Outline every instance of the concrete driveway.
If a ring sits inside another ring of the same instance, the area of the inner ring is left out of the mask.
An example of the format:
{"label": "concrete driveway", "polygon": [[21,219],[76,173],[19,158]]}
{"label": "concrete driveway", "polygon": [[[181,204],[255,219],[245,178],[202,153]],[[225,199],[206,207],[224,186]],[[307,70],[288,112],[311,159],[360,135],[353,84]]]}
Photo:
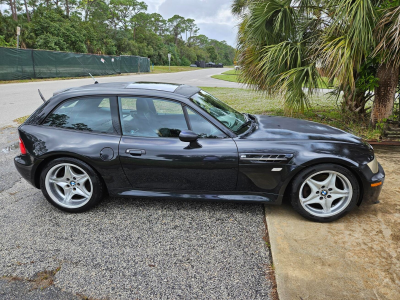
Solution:
{"label": "concrete driveway", "polygon": [[390,147],[386,148],[375,146],[375,152],[386,173],[386,180],[380,198],[380,204],[363,205],[335,223],[323,224],[306,221],[294,212],[289,205],[278,207],[266,207],[266,216],[280,300],[307,299],[330,299],[391,299],[396,300],[400,299],[400,190],[399,186],[400,170],[400,147]]}
{"label": "concrete driveway", "polygon": [[[89,78],[82,79],[76,79],[20,83],[0,84],[0,128],[13,124],[13,120],[31,114],[43,103],[38,93],[39,88],[47,100],[55,91],[71,87],[93,84],[93,80]],[[217,68],[213,69],[204,69],[184,72],[155,74],[147,73],[106,77],[95,77],[100,83],[113,82],[147,81],[176,83],[185,84],[196,86],[219,87],[229,87],[236,88],[244,86],[237,83],[214,79],[211,76],[230,70],[229,68]]]}
{"label": "concrete driveway", "polygon": [[17,140],[16,127],[0,129],[0,299],[89,299],[159,299],[271,299],[270,295],[272,284],[267,275],[270,269],[270,253],[263,239],[265,232],[263,205],[257,204],[244,204],[208,202],[106,198],[100,205],[87,213],[73,214],[64,213],[51,206],[40,192],[20,177],[13,165],[13,158],[19,151],[14,145]]}

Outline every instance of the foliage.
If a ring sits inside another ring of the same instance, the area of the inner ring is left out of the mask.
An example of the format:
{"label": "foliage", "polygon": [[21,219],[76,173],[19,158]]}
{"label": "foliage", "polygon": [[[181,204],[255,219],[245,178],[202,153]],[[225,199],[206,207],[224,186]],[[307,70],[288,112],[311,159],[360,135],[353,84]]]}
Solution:
{"label": "foliage", "polygon": [[376,36],[379,42],[373,54],[382,54],[382,59],[387,62],[391,63],[395,65],[400,65],[400,1],[386,1],[385,5],[386,5],[388,9],[382,10],[382,17],[377,25],[376,32]]}
{"label": "foliage", "polygon": [[[368,113],[367,104],[374,94],[374,90],[379,87],[378,68],[383,62],[400,65],[400,9],[398,0],[302,0],[298,1],[284,0],[233,0],[232,12],[240,18],[238,38],[238,61],[242,69],[242,81],[269,95],[278,95],[283,97],[287,111],[303,111],[310,106],[310,101],[317,83],[323,76],[327,76],[330,83],[335,84],[337,97],[342,97],[342,109],[363,115]],[[390,104],[390,101],[375,100]],[[389,99],[393,95],[386,95]]]}
{"label": "foliage", "polygon": [[5,37],[0,35],[0,47],[11,47],[14,45],[11,43],[9,43],[5,41]]}
{"label": "foliage", "polygon": [[40,49],[114,55],[137,55],[149,57],[154,65],[168,65],[168,53],[172,54],[171,65],[180,65],[187,66],[198,60],[212,61],[229,65],[233,63],[235,50],[224,41],[213,40],[203,35],[198,35],[199,29],[194,20],[177,15],[165,20],[159,13],[147,13],[147,6],[145,2],[138,0],[58,0],[53,1],[43,0],[9,0],[0,2],[8,6],[4,13],[0,13],[0,46],[12,47],[16,45],[16,36],[15,31],[17,26],[21,26],[20,44],[22,48]]}

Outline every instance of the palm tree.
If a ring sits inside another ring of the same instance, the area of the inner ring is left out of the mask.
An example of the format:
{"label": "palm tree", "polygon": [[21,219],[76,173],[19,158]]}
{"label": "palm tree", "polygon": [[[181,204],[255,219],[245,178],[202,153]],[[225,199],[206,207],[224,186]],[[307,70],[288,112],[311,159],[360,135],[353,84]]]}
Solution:
{"label": "palm tree", "polygon": [[[394,63],[386,62],[393,53],[399,58],[399,36],[397,31],[399,27],[395,20],[399,16],[398,5],[387,9],[382,7],[386,2],[379,0],[300,0],[296,1],[286,0],[235,0],[232,6],[233,12],[241,18],[238,36],[238,60],[242,67],[242,80],[267,94],[282,95],[288,110],[304,110],[309,104],[309,99],[322,75],[317,69],[323,69],[326,76],[337,84],[338,95],[343,95],[343,108],[358,113],[365,113],[365,106],[375,87],[375,108],[380,102],[385,107],[379,111],[387,111],[387,107],[394,104],[384,98],[394,99],[394,93],[388,92],[384,85],[387,79],[381,76],[389,76],[392,88],[394,78],[398,83],[398,70]],[[366,75],[370,76],[372,64],[379,65],[378,71],[374,71],[375,80],[365,80]],[[383,40],[391,41],[391,52],[387,52],[388,43]],[[378,122],[386,114],[376,114]],[[381,60],[382,53],[386,53],[386,59]],[[388,24],[392,25],[390,32]]]}
{"label": "palm tree", "polygon": [[399,81],[400,53],[400,7],[397,5],[384,10],[383,14],[375,30],[376,37],[379,42],[373,53],[376,56],[381,56],[382,62],[377,71],[377,76],[379,79],[379,85],[375,89],[375,101],[371,116],[371,120],[373,124],[389,117],[392,113],[396,91]]}
{"label": "palm tree", "polygon": [[[238,59],[243,71],[242,76],[242,81],[268,94],[281,95],[285,98],[285,108],[304,111],[309,104],[309,97],[312,93],[319,76],[316,66],[316,58],[308,54],[311,47],[316,41],[314,33],[322,26],[322,17],[315,18],[311,11],[301,3],[294,4],[291,0],[273,0],[269,1],[242,1],[243,6],[235,11],[240,12],[242,20],[239,28],[238,39]],[[303,87],[310,88],[304,91]]]}
{"label": "palm tree", "polygon": [[231,6],[232,13],[235,15],[241,15],[248,4],[251,0],[234,0]]}

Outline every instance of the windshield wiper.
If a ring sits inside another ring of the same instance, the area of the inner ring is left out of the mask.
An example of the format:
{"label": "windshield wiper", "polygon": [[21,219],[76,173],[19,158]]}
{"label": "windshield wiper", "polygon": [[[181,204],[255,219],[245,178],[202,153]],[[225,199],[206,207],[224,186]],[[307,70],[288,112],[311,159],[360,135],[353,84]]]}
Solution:
{"label": "windshield wiper", "polygon": [[240,125],[236,131],[237,132],[238,132],[245,127],[252,124],[253,122],[254,121],[249,118],[248,121],[247,121],[241,125]]}

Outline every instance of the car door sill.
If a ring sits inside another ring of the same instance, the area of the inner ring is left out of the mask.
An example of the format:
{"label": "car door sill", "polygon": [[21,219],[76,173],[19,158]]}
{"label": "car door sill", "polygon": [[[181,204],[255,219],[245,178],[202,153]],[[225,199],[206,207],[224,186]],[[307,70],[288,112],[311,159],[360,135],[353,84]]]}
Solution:
{"label": "car door sill", "polygon": [[182,191],[181,193],[177,192],[165,191],[157,191],[135,190],[114,190],[109,192],[111,196],[120,197],[140,197],[182,199],[198,200],[239,201],[259,202],[273,204],[277,204],[278,195],[274,194],[266,193],[230,192],[188,192]]}

